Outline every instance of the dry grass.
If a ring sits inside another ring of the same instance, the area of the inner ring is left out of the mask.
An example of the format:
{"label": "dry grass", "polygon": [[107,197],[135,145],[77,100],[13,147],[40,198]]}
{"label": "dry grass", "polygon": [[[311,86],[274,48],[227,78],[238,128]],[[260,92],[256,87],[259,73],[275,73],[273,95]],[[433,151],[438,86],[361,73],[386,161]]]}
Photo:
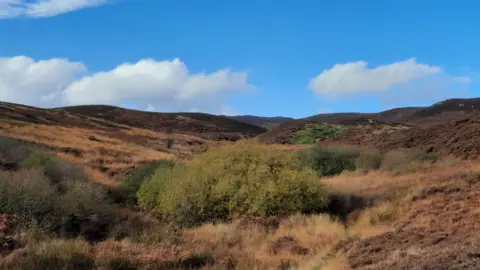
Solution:
{"label": "dry grass", "polygon": [[267,228],[257,223],[245,224],[241,219],[229,224],[205,225],[198,228],[185,231],[184,238],[187,242],[185,245],[186,249],[191,250],[195,253],[208,252],[213,252],[217,258],[229,259],[256,262],[261,262],[272,267],[277,267],[283,262],[287,261],[297,264],[302,267],[313,267],[324,262],[317,258],[326,255],[335,244],[348,238],[343,224],[332,219],[327,215],[314,215],[308,216],[296,215],[280,221],[277,228]]}
{"label": "dry grass", "polygon": [[328,186],[333,193],[348,194],[354,194],[360,196],[381,197],[392,196],[398,193],[402,195],[411,190],[417,188],[417,189],[427,185],[443,182],[446,179],[451,179],[467,173],[476,173],[480,172],[480,167],[476,161],[458,161],[455,165],[446,166],[441,163],[428,165],[418,169],[417,171],[400,175],[396,175],[392,172],[380,171],[371,171],[365,174],[356,172],[345,172],[340,175],[321,179],[320,181]]}
{"label": "dry grass", "polygon": [[[180,267],[191,261],[210,264],[205,268],[214,269],[224,269],[230,266],[240,269],[276,269],[280,266],[295,266],[299,269],[349,269],[349,255],[343,250],[337,251],[337,247],[345,242],[360,241],[385,234],[393,229],[396,222],[407,219],[411,213],[420,209],[428,209],[435,200],[427,199],[411,201],[413,197],[418,196],[426,187],[446,185],[467,188],[466,180],[459,179],[466,174],[480,173],[478,162],[460,162],[454,166],[433,165],[417,172],[401,175],[378,171],[367,173],[352,172],[320,180],[330,186],[333,192],[361,196],[373,196],[378,198],[374,206],[359,211],[346,225],[326,214],[308,216],[296,215],[270,222],[264,219],[237,219],[230,223],[210,224],[191,229],[186,229],[181,233],[183,241],[175,244],[163,240],[143,242],[136,240],[106,241],[87,247],[76,240],[69,243],[45,242],[35,254],[56,254],[60,247],[84,254],[80,257],[92,259],[96,267],[103,267],[135,265],[139,269],[154,269],[158,267],[175,266]],[[392,254],[392,260],[399,260],[406,256],[410,258],[420,255],[418,248],[412,246]],[[415,226],[428,228],[433,221],[434,214],[424,218],[420,215],[415,221]],[[66,260],[74,258],[68,252],[57,256]],[[15,259],[18,254],[14,252],[9,258],[12,263]]]}
{"label": "dry grass", "polygon": [[[447,185],[464,189],[470,188],[462,176],[480,173],[479,161],[460,161],[453,159],[444,159],[438,163],[419,166],[413,170],[399,175],[394,172],[381,171],[359,172],[345,172],[340,175],[321,179],[333,194],[343,194],[375,199],[375,204],[367,209],[359,209],[345,224],[326,214],[305,216],[297,215],[278,220],[271,226],[266,224],[266,220],[246,223],[244,219],[237,219],[230,223],[210,224],[180,232],[183,243],[174,244],[162,239],[152,240],[125,239],[120,241],[110,240],[91,245],[82,240],[49,240],[31,245],[10,254],[3,262],[14,264],[25,257],[36,263],[52,259],[65,262],[79,258],[92,261],[92,267],[111,269],[107,267],[135,265],[140,269],[170,266],[181,266],[192,258],[198,261],[213,259],[212,269],[222,269],[232,265],[239,269],[272,269],[289,262],[296,265],[301,269],[349,269],[348,255],[343,251],[335,252],[339,244],[350,241],[360,241],[393,231],[396,222],[410,218],[413,212],[432,208],[433,203],[439,204],[440,198],[435,197],[412,201],[427,188]],[[187,135],[176,135],[173,150],[165,149],[164,141],[171,135],[142,129],[121,130],[113,132],[76,128],[28,124],[22,125],[0,121],[0,135],[37,142],[58,148],[72,147],[80,150],[82,154],[78,156],[57,151],[58,156],[86,166],[85,171],[90,178],[109,187],[119,187],[115,178],[99,171],[94,165],[100,163],[112,170],[120,171],[149,160],[184,158],[192,153],[194,146],[187,144],[195,140],[207,143],[202,139]],[[413,220],[417,228],[429,228],[436,220],[438,213],[420,215]],[[422,251],[414,246],[391,254],[393,256],[420,256]],[[305,146],[293,146],[271,145],[287,151],[303,149]],[[480,212],[476,205],[471,214]]]}

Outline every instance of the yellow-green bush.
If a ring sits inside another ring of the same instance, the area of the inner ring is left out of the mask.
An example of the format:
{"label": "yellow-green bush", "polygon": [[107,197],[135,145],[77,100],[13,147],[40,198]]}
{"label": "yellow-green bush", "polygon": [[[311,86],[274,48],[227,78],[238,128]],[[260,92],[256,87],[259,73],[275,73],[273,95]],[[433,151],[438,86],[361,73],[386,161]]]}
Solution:
{"label": "yellow-green bush", "polygon": [[235,214],[246,214],[259,216],[282,215],[291,214],[297,212],[309,212],[321,210],[327,204],[328,199],[325,187],[318,181],[318,177],[314,171],[303,166],[293,153],[289,153],[267,145],[263,145],[255,141],[242,141],[231,144],[227,144],[208,151],[196,157],[189,163],[181,167],[176,167],[171,170],[159,169],[151,179],[143,184],[138,193],[139,202],[144,208],[149,208],[166,216],[183,225],[193,225],[205,222],[226,219]]}
{"label": "yellow-green bush", "polygon": [[152,176],[158,168],[162,168],[169,169],[174,167],[175,162],[171,160],[155,160],[157,161],[152,161],[144,164],[140,166],[130,175],[122,181],[120,185],[123,192],[125,193],[126,201],[129,204],[133,204],[137,202],[136,194],[140,188],[141,184],[145,181],[151,178]]}

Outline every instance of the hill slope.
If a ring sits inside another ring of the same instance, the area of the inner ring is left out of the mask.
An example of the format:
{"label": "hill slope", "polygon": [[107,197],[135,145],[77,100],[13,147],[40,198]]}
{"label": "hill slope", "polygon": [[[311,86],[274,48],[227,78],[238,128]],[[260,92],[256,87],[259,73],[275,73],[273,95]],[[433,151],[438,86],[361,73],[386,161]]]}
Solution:
{"label": "hill slope", "polygon": [[[377,113],[344,113],[322,114],[316,115],[302,119],[294,120],[283,123],[265,133],[258,136],[262,141],[270,143],[290,143],[296,132],[305,129],[307,125],[314,123],[326,123],[332,125],[344,126],[349,132],[344,132],[333,138],[328,138],[327,142],[345,143],[357,145],[371,145],[378,146],[385,149],[391,148],[395,145],[401,147],[421,147],[420,142],[417,146],[413,142],[416,135],[424,137],[436,136],[436,139],[444,137],[441,130],[445,128],[447,123],[464,119],[475,117],[480,114],[477,110],[480,106],[480,98],[474,98],[470,99],[451,99],[436,103],[427,107],[413,107],[397,108]],[[456,153],[460,156],[469,158],[470,154],[465,154]],[[466,131],[465,134],[469,134],[473,131]],[[449,153],[453,151],[449,150],[443,151]],[[431,142],[435,145],[439,148],[437,143]],[[456,137],[454,133],[449,135]],[[443,143],[439,140],[438,145]],[[381,146],[379,142],[383,142]]]}
{"label": "hill slope", "polygon": [[258,126],[264,127],[270,129],[275,127],[281,124],[289,121],[294,120],[294,118],[277,116],[278,117],[264,117],[249,115],[238,115],[236,116],[231,116],[228,118],[234,119],[238,121]]}
{"label": "hill slope", "polygon": [[0,103],[0,136],[4,136],[36,143],[49,149],[57,155],[84,166],[88,169],[95,179],[113,184],[111,177],[116,178],[130,171],[140,164],[153,160],[166,159],[187,158],[196,152],[205,150],[209,144],[224,140],[237,140],[241,138],[253,137],[265,131],[264,128],[240,122],[226,117],[196,113],[154,113],[130,110],[109,106],[82,106],[52,109],[44,109],[9,103]]}
{"label": "hill slope", "polygon": [[478,115],[480,107],[480,98],[459,99],[448,99],[434,104],[430,106],[422,107],[404,107],[391,109],[377,113],[344,113],[320,114],[308,117],[307,119],[335,124],[339,121],[346,120],[357,117],[367,117],[377,121],[400,123],[410,125],[425,125],[441,123],[452,120],[456,120],[467,117],[471,115]]}
{"label": "hill slope", "polygon": [[245,137],[253,137],[266,131],[264,128],[254,125],[242,122],[223,116],[212,115],[203,113],[161,113],[140,111],[121,108],[112,106],[94,105],[88,105],[84,106],[77,106],[60,108],[54,109],[58,111],[65,111],[73,114],[101,119],[120,124],[139,128],[172,133],[183,133],[199,135],[209,139],[223,139],[234,140]]}

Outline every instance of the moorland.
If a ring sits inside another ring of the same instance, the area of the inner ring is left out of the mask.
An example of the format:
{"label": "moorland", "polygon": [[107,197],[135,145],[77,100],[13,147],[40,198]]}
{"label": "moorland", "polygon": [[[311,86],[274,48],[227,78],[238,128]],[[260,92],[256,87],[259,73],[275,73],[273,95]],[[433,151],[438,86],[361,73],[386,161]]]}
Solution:
{"label": "moorland", "polygon": [[284,117],[224,116],[196,113],[155,113],[98,105],[43,109],[18,104],[0,103],[0,269],[480,269],[480,263],[480,164],[479,160],[480,99],[450,99],[425,107],[398,108],[378,113],[347,113],[321,114],[301,119]]}

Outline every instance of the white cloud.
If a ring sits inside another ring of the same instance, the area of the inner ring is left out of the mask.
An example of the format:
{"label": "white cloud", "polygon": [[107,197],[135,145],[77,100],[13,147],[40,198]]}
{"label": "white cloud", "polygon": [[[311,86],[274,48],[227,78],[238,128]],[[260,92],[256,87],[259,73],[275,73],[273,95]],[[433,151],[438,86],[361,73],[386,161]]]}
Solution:
{"label": "white cloud", "polygon": [[188,111],[194,108],[200,111],[220,114],[227,112],[231,113],[233,110],[224,104],[225,99],[230,93],[247,90],[252,87],[247,82],[247,74],[243,72],[234,72],[229,69],[220,70],[209,74],[203,73],[191,74],[184,63],[178,59],[170,61],[156,61],[152,59],[144,59],[134,63],[124,63],[109,71],[87,74],[87,69],[84,64],[61,59],[52,59],[39,62],[24,56],[9,58],[0,58],[0,99],[4,101],[44,107],[89,104],[104,104],[158,111]]}
{"label": "white cloud", "polygon": [[109,0],[0,0],[0,18],[31,17],[36,18],[56,16],[65,13],[72,12],[78,10],[98,6],[107,3]]}
{"label": "white cloud", "polygon": [[382,65],[371,69],[367,67],[368,63],[364,61],[353,62],[344,64],[337,64],[330,69],[326,69],[310,81],[309,87],[319,96],[332,97],[338,97],[347,95],[351,95],[382,92],[405,84],[420,79],[433,75],[443,73],[440,67],[417,63],[414,57],[407,60],[386,65]]}
{"label": "white cloud", "polygon": [[64,88],[70,84],[74,80],[76,76],[80,75],[86,71],[86,67],[81,63],[77,62],[70,62],[64,59],[54,59],[36,62],[32,59],[24,56],[9,58],[0,58],[0,100],[18,103],[37,105],[43,105],[48,104],[59,98],[59,96]]}

